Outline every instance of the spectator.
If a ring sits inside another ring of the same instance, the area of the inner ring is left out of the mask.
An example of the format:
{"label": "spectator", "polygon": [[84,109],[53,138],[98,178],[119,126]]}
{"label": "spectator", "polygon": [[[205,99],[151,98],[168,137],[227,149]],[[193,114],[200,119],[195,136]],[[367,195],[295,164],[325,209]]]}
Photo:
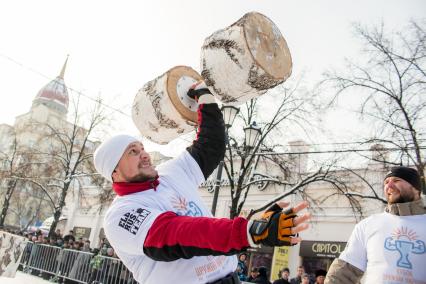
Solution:
{"label": "spectator", "polygon": [[91,252],[90,243],[90,241],[88,240],[86,240],[83,245],[81,250],[87,252]]}
{"label": "spectator", "polygon": [[114,259],[109,259],[108,281],[108,283],[118,283],[120,276],[121,263],[118,259],[118,258],[113,249],[114,248],[108,248],[107,253],[107,255]]}
{"label": "spectator", "polygon": [[45,236],[44,238],[43,236],[43,242],[42,243],[46,245],[50,244],[49,243],[49,237]]}
{"label": "spectator", "polygon": [[62,238],[58,238],[56,241],[56,246],[62,248],[63,248],[64,243]]}
{"label": "spectator", "polygon": [[74,234],[72,230],[70,230],[68,235],[65,235],[63,239],[65,240],[63,241],[68,241],[73,240],[71,241],[75,242],[75,238]]}
{"label": "spectator", "polygon": [[247,255],[244,253],[243,253],[239,255],[239,258],[236,272],[237,270],[238,277],[240,280],[241,281],[246,281],[247,279],[247,273],[248,271],[246,263]]}
{"label": "spectator", "polygon": [[310,282],[310,278],[308,274],[306,273],[304,273],[301,278],[301,284],[309,284]]}
{"label": "spectator", "polygon": [[50,238],[49,241],[49,245],[52,246],[56,246],[56,239],[54,238]]}
{"label": "spectator", "polygon": [[102,238],[100,241],[99,245],[99,249],[103,247],[104,244],[110,245],[109,244],[106,238]]}
{"label": "spectator", "polygon": [[298,284],[302,283],[302,277],[305,271],[303,266],[302,265],[297,268],[297,275],[296,277],[291,279],[290,282],[292,284]]}
{"label": "spectator", "polygon": [[324,284],[326,273],[327,275],[327,271],[323,270],[324,269],[320,269],[315,272],[315,284]]}
{"label": "spectator", "polygon": [[274,284],[290,284],[289,279],[289,275],[290,273],[289,268],[283,268],[280,272],[280,279],[275,280],[273,283]]}
{"label": "spectator", "polygon": [[250,272],[250,275],[247,280],[249,282],[254,282],[254,280],[258,277],[259,273],[258,269],[257,267],[253,267]]}
{"label": "spectator", "polygon": [[77,250],[79,251],[81,248],[81,246],[79,242],[74,242],[72,248],[72,249]]}
{"label": "spectator", "polygon": [[60,229],[56,229],[56,230],[54,234],[56,239],[61,238],[62,238],[62,235]]}
{"label": "spectator", "polygon": [[26,239],[27,237],[27,241],[32,241],[33,236],[29,233],[28,232]]}
{"label": "spectator", "polygon": [[[86,273],[85,270],[84,272],[86,266],[90,264],[90,262],[92,255],[88,253],[74,253],[74,257],[76,257],[69,275],[70,275],[71,278],[79,280],[83,280]],[[85,249],[80,242],[74,242],[74,249],[84,251]]]}
{"label": "spectator", "polygon": [[108,249],[106,244],[105,243],[97,255],[92,258],[90,262],[91,271],[91,275],[89,281],[89,283],[96,283],[95,281],[100,278],[101,270],[101,269],[103,265],[104,258],[101,256],[103,256],[107,255],[107,251]]}
{"label": "spectator", "polygon": [[255,280],[254,279],[254,283],[263,284],[271,284],[271,283],[268,279],[268,273],[267,268],[262,266],[263,267],[259,267],[258,273],[259,273]]}
{"label": "spectator", "polygon": [[36,239],[35,243],[38,244],[42,244],[43,242],[43,236],[42,235],[38,235],[36,238]]}

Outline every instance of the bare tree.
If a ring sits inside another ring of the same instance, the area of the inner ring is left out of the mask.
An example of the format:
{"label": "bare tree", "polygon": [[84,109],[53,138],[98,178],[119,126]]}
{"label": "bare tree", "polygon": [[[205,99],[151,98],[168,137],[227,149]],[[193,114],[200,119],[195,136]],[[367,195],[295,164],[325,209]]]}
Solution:
{"label": "bare tree", "polygon": [[[285,147],[282,143],[282,137],[288,137],[292,129],[298,127],[300,131],[311,132],[314,128],[312,121],[315,121],[313,108],[316,98],[315,94],[303,91],[298,82],[292,87],[278,86],[272,94],[267,96],[273,96],[274,106],[268,105],[265,111],[258,105],[259,101],[255,99],[246,103],[239,116],[246,125],[250,125],[256,120],[261,129],[261,135],[254,147],[249,147],[241,140],[228,134],[224,166],[227,178],[229,182],[231,200],[230,213],[231,218],[240,215],[251,189],[255,185],[262,189],[270,184],[282,186],[283,193],[259,208],[250,212],[249,217],[271,205],[278,200],[292,194],[302,194],[308,184],[321,181],[330,183],[337,189],[345,187],[332,173],[330,166],[319,166],[308,174],[304,171],[296,171],[296,166],[289,155],[284,152]],[[280,168],[280,174],[272,177],[269,173],[268,167]],[[264,173],[257,170],[261,164]],[[276,140],[281,142],[276,144]],[[304,197],[308,199],[309,195]]]}
{"label": "bare tree", "polygon": [[362,41],[364,48],[363,53],[365,61],[361,63],[347,61],[346,72],[333,71],[325,74],[326,79],[324,82],[330,83],[337,91],[335,98],[345,93],[354,92],[359,96],[361,94],[365,95],[359,110],[361,117],[372,122],[376,130],[372,137],[365,138],[365,142],[382,144],[384,154],[386,149],[395,148],[399,149],[396,154],[390,155],[376,156],[377,160],[388,166],[405,164],[414,165],[422,176],[423,193],[426,193],[424,169],[426,162],[424,158],[424,136],[426,132],[426,97],[425,93],[426,79],[425,61],[426,57],[426,35],[424,27],[425,22],[418,22],[412,21],[409,26],[396,33],[389,33],[385,31],[384,25],[369,29],[356,24],[355,29],[356,36]]}
{"label": "bare tree", "polygon": [[28,173],[31,166],[30,158],[31,154],[25,151],[24,148],[19,145],[18,144],[16,137],[13,132],[11,138],[11,143],[9,148],[3,150],[5,151],[0,152],[0,161],[2,165],[0,168],[0,175],[2,186],[5,190],[2,200],[2,207],[0,215],[0,227],[3,227],[10,207],[12,198],[15,191],[18,187],[24,187],[25,185],[22,181],[14,177],[21,177]]}
{"label": "bare tree", "polygon": [[45,122],[47,123],[36,123],[35,127],[45,134],[41,137],[39,144],[44,146],[37,150],[37,158],[50,166],[44,177],[27,177],[26,180],[32,183],[45,193],[53,208],[53,220],[49,232],[49,236],[54,233],[63,209],[66,204],[66,198],[71,189],[76,188],[80,189],[86,184],[96,184],[99,180],[92,164],[92,156],[95,146],[90,137],[107,119],[102,103],[99,100],[87,113],[80,110],[82,105],[78,99],[72,103],[74,103],[72,122],[63,121],[59,123]]}
{"label": "bare tree", "polygon": [[[259,207],[250,211],[248,218],[250,218],[257,213],[263,211],[278,201],[288,196],[295,194],[299,194],[306,200],[310,201],[311,204],[315,204],[315,207],[312,206],[313,210],[321,209],[321,204],[334,195],[345,195],[355,216],[362,216],[362,207],[356,196],[348,195],[343,194],[346,192],[350,192],[350,183],[345,182],[343,178],[338,173],[331,164],[327,165],[322,165],[317,170],[310,173],[299,176],[299,180],[295,184],[290,184],[288,190],[286,187],[282,193],[263,204]],[[327,183],[332,189],[326,197],[320,200],[317,198],[310,195],[307,189],[309,185],[313,185],[315,183]]]}

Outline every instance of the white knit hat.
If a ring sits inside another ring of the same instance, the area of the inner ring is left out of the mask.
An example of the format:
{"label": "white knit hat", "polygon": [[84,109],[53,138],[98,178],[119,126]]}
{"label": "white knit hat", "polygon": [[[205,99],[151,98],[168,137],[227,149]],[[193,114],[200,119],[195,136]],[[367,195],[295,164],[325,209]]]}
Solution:
{"label": "white knit hat", "polygon": [[110,138],[105,141],[98,147],[94,153],[94,164],[96,169],[101,175],[107,179],[112,182],[112,174],[123,154],[125,150],[130,143],[140,141],[136,138],[128,135],[117,135]]}

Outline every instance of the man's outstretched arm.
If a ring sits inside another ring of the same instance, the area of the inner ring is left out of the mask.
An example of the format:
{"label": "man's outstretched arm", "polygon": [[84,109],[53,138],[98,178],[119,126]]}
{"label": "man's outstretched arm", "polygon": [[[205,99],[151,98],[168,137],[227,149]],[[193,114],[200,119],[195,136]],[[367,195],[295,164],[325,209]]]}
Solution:
{"label": "man's outstretched arm", "polygon": [[301,241],[294,235],[308,227],[305,222],[310,218],[309,213],[299,217],[295,216],[297,212],[307,207],[307,203],[302,203],[289,210],[282,211],[282,207],[289,205],[283,202],[276,204],[266,211],[259,220],[249,221],[240,217],[234,219],[220,218],[179,216],[172,212],[165,212],[158,216],[150,228],[143,245],[144,254],[157,261],[171,261],[182,258],[188,259],[195,256],[216,255],[232,255],[245,250],[249,247],[259,244],[271,246],[293,245]]}

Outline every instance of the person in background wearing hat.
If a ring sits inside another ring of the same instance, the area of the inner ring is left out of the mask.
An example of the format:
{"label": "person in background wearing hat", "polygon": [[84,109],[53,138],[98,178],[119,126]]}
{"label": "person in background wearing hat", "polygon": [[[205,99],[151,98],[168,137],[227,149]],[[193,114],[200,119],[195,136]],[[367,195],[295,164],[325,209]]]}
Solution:
{"label": "person in background wearing hat", "polygon": [[320,269],[315,271],[315,283],[313,284],[324,284],[325,277],[327,273],[327,271],[322,269]]}
{"label": "person in background wearing hat", "polygon": [[225,130],[222,114],[206,85],[202,82],[193,86],[188,93],[189,97],[198,101],[198,128],[196,141],[177,157],[154,168],[149,155],[140,140],[127,135],[116,135],[105,141],[94,152],[94,162],[96,170],[104,177],[112,182],[112,186],[117,195],[105,215],[104,228],[106,236],[117,254],[139,283],[149,284],[180,283],[190,284],[207,283],[241,283],[235,272],[238,260],[235,254],[259,245],[272,246],[293,245],[299,243],[301,239],[295,235],[309,226],[306,222],[310,217],[309,213],[296,217],[296,213],[308,206],[306,202],[301,203],[289,210],[283,211],[282,208],[288,205],[284,202],[277,203],[267,210],[259,220],[250,220],[240,217],[234,219],[214,218],[197,192],[198,187],[214,170],[225,155]]}
{"label": "person in background wearing hat", "polygon": [[425,267],[426,259],[426,212],[421,197],[421,184],[420,176],[416,170],[408,167],[399,166],[391,169],[384,179],[384,195],[388,202],[384,213],[375,214],[359,222],[355,227],[344,251],[331,265],[327,274],[325,283],[358,283],[365,272],[365,283],[426,283],[426,271]]}
{"label": "person in background wearing hat", "polygon": [[271,283],[268,279],[268,271],[266,267],[262,266],[258,268],[258,275],[254,281],[253,282],[253,283],[260,284],[271,284]]}

